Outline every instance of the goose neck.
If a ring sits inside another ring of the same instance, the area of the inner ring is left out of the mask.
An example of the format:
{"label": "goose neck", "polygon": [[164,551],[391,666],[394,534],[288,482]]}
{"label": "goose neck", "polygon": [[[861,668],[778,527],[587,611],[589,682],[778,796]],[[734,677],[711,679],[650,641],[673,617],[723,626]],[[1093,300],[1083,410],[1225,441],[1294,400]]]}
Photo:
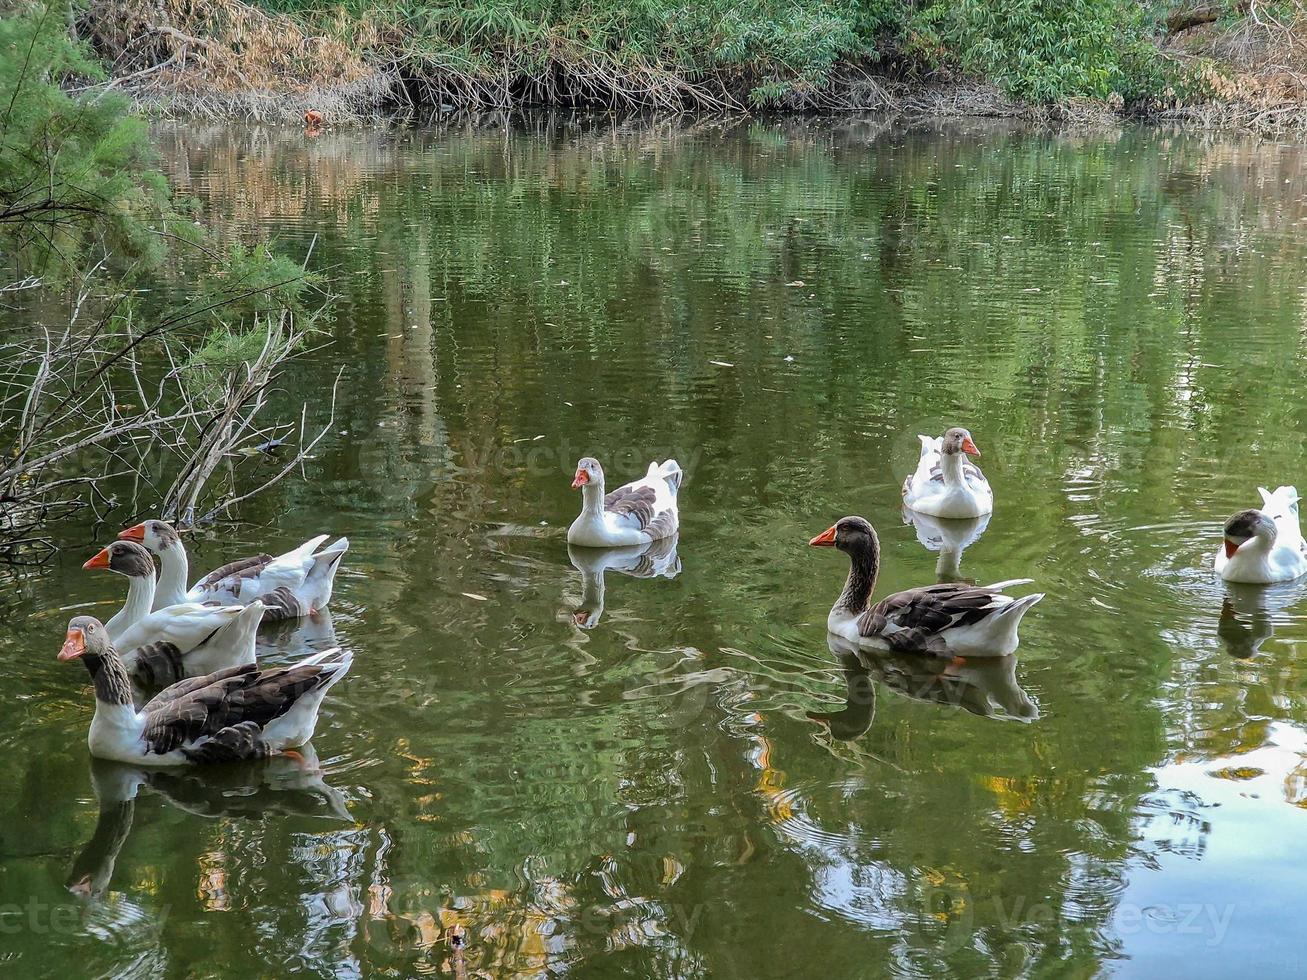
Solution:
{"label": "goose neck", "polygon": [[160,572],[153,603],[155,609],[184,602],[188,586],[188,557],[184,547],[179,540],[159,551]]}
{"label": "goose neck", "polygon": [[98,709],[99,705],[113,707],[132,706],[132,686],[126,667],[115,649],[111,646],[102,654],[85,654],[82,659],[92,679]]}
{"label": "goose neck", "polygon": [[604,490],[604,482],[602,478],[585,483],[582,488],[582,512],[590,515],[602,514],[603,510]]}
{"label": "goose neck", "polygon": [[147,576],[134,576],[129,579],[128,595],[123,607],[118,616],[114,617],[119,633],[134,625],[150,613],[155,593],[155,581],[153,575]]}
{"label": "goose neck", "polygon": [[835,609],[850,614],[859,614],[867,609],[877,580],[880,560],[878,539],[873,531],[866,543],[848,551],[850,559],[850,570],[844,589],[835,605]]}
{"label": "goose neck", "polygon": [[964,479],[963,472],[965,457],[962,452],[942,454],[940,466],[945,485],[951,488],[964,486]]}

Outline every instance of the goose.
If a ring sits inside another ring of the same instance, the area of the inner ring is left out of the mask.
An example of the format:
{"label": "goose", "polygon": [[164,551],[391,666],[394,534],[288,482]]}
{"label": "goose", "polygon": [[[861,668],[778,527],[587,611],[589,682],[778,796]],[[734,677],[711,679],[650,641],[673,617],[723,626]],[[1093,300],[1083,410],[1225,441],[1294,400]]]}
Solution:
{"label": "goose", "polygon": [[828,631],[853,642],[861,648],[886,649],[897,652],[963,656],[1005,656],[1014,652],[1020,642],[1016,630],[1025,612],[1044,597],[1041,592],[1014,599],[1001,592],[1007,587],[1030,583],[1030,579],[1011,580],[981,587],[956,582],[914,588],[892,594],[872,605],[870,601],[880,568],[880,544],[874,528],[863,517],[846,517],[809,541],[810,546],[837,548],[850,556],[851,568],[844,590],[828,615]]}
{"label": "goose", "polygon": [[147,550],[132,542],[116,540],[82,565],[86,569],[106,569],[128,577],[128,597],[122,609],[105,624],[109,640],[125,652],[122,659],[128,671],[146,686],[161,686],[222,668],[255,662],[256,634],[264,612],[263,603],[256,601],[248,606],[182,603],[150,612],[155,589],[154,564]]}
{"label": "goose", "polygon": [[916,470],[906,478],[902,488],[903,503],[913,510],[930,516],[942,518],[975,518],[993,511],[993,497],[991,489],[979,467],[967,459],[967,455],[979,457],[980,453],[967,429],[953,426],[939,439],[920,434],[921,451]]}
{"label": "goose", "polygon": [[263,554],[230,562],[211,572],[188,589],[188,557],[179,535],[171,525],[161,520],[147,520],[120,532],[118,538],[138,543],[159,557],[160,571],[153,609],[188,602],[214,601],[246,605],[259,598],[266,607],[265,618],[270,621],[310,615],[325,607],[331,598],[335,575],[341,558],[350,544],[344,536],[318,551],[329,535],[316,536],[291,551],[276,557]]}
{"label": "goose", "polygon": [[679,527],[678,494],[683,474],[676,461],[670,459],[661,464],[652,461],[645,476],[605,494],[605,478],[601,464],[593,457],[583,457],[578,462],[572,487],[582,489],[583,510],[567,531],[567,543],[587,547],[619,547],[639,545],[675,534]]}
{"label": "goose", "polygon": [[641,579],[663,577],[669,579],[675,578],[681,571],[681,563],[677,553],[678,535],[674,535],[644,544],[622,548],[598,549],[568,545],[569,560],[582,575],[582,593],[580,604],[572,613],[573,622],[581,629],[589,630],[597,625],[603,615],[605,594],[605,574],[610,571]]}
{"label": "goose", "polygon": [[1248,509],[1235,514],[1224,523],[1224,544],[1214,555],[1214,569],[1223,580],[1231,582],[1266,584],[1293,580],[1307,573],[1307,546],[1300,531],[1297,490],[1291,486],[1281,486],[1273,493],[1262,487],[1258,488],[1263,500],[1263,509]]}
{"label": "goose", "polygon": [[58,656],[59,661],[82,660],[91,676],[95,694],[95,711],[88,734],[89,751],[96,757],[145,766],[183,765],[260,759],[284,753],[309,741],[316,725],[319,708],[326,692],[348,672],[353,655],[337,648],[310,656],[292,665],[261,670],[251,663],[180,681],[162,690],[138,710],[134,706],[128,669],[112,643],[106,626],[92,616],[78,616],[69,621],[66,640]]}

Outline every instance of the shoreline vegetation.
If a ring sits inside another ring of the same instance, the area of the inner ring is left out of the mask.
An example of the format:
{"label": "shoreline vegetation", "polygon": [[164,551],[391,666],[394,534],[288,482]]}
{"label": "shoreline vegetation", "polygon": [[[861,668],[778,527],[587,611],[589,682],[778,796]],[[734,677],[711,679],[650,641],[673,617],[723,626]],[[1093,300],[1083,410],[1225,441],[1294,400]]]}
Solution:
{"label": "shoreline vegetation", "polygon": [[472,0],[435,4],[328,0],[89,0],[70,16],[69,31],[102,61],[112,88],[129,95],[137,107],[154,114],[297,121],[312,112],[328,126],[398,111],[513,110],[534,106],[720,112],[882,110],[914,114],[1008,116],[1077,123],[1143,118],[1274,133],[1307,128],[1307,7],[1302,0],[758,0]]}
{"label": "shoreline vegetation", "polygon": [[[276,387],[284,366],[313,343],[329,303],[307,261],[277,253],[268,243],[224,240],[208,232],[155,166],[145,125],[104,76],[85,45],[70,39],[67,8],[41,5],[0,16],[0,343],[0,568],[40,564],[58,549],[48,529],[86,507],[100,517],[117,508],[170,515],[185,527],[226,517],[247,499],[293,472],[332,425],[336,393],[318,399],[310,420],[308,404],[287,406]],[[160,274],[188,283],[184,293],[158,289]]]}

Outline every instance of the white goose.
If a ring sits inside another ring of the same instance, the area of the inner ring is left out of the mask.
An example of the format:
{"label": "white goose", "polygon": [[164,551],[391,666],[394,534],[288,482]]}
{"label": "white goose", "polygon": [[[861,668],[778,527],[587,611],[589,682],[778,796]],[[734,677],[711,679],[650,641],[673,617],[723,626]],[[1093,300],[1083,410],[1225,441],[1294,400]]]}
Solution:
{"label": "white goose", "polygon": [[953,426],[940,439],[919,434],[921,452],[916,470],[906,478],[902,488],[904,504],[915,511],[939,518],[973,518],[993,512],[993,492],[980,469],[965,457],[981,455],[967,429]]}
{"label": "white goose", "polygon": [[122,659],[128,671],[147,686],[160,686],[235,665],[254,663],[256,634],[264,611],[263,603],[256,601],[247,606],[181,603],[150,612],[155,589],[154,564],[148,552],[134,542],[114,541],[82,566],[87,569],[106,569],[128,577],[128,596],[123,608],[104,625],[108,639],[125,652]]}
{"label": "white goose", "polygon": [[320,706],[327,691],[348,672],[353,656],[336,649],[317,654],[290,666],[260,670],[252,663],[185,680],[167,687],[138,710],[134,707],[128,669],[110,641],[107,628],[92,616],[71,619],[59,661],[81,659],[92,677],[96,703],[87,741],[93,756],[150,767],[261,759],[306,743],[313,734]]}
{"label": "white goose", "polygon": [[326,606],[331,598],[335,574],[350,542],[343,537],[318,551],[329,535],[320,535],[305,542],[296,549],[276,557],[263,554],[233,561],[215,570],[188,589],[188,557],[179,535],[172,526],[162,520],[148,520],[121,531],[118,538],[137,542],[159,557],[160,571],[153,609],[182,603],[213,601],[246,605],[258,599],[266,606],[265,619],[276,620],[311,615]]}
{"label": "white goose", "polygon": [[567,530],[567,541],[571,544],[589,547],[622,547],[643,544],[675,534],[679,528],[678,494],[683,474],[676,461],[670,459],[661,464],[652,461],[645,476],[606,494],[604,472],[598,461],[590,456],[578,461],[572,488],[582,488],[582,512]]}
{"label": "white goose", "polygon": [[836,547],[850,556],[851,568],[844,590],[828,615],[827,630],[862,647],[900,652],[978,656],[1003,656],[1013,653],[1020,643],[1016,630],[1025,612],[1044,597],[1040,592],[1015,599],[1002,593],[1003,588],[1031,582],[1027,579],[1013,580],[986,586],[950,583],[919,587],[891,594],[873,605],[870,600],[879,573],[880,547],[875,530],[864,518],[852,516],[844,518],[809,542],[811,546]]}
{"label": "white goose", "polygon": [[1273,493],[1261,487],[1257,488],[1263,500],[1263,509],[1249,509],[1232,515],[1224,524],[1224,543],[1214,556],[1214,569],[1225,581],[1263,584],[1293,580],[1307,573],[1307,546],[1300,529],[1298,510],[1298,493],[1293,486],[1281,486]]}

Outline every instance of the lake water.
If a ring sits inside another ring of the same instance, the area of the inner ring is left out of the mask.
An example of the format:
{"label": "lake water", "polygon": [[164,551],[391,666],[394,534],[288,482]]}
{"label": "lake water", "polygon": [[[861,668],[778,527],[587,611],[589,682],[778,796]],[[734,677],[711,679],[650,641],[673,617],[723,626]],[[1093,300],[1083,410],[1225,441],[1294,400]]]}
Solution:
{"label": "lake water", "polygon": [[[339,641],[356,651],[355,671],[328,698],[307,771],[292,764],[153,775],[91,763],[84,742],[93,704],[85,673],[54,661],[72,608],[110,614],[121,584],[79,565],[131,517],[63,529],[57,562],[2,586],[0,719],[0,972],[14,976],[790,976],[1302,974],[1307,838],[1307,587],[1227,588],[1209,568],[1225,516],[1257,503],[1257,485],[1307,484],[1307,181],[1305,148],[1159,130],[1058,134],[985,124],[807,120],[673,122],[488,118],[433,127],[304,135],[295,129],[185,125],[155,131],[168,170],[225,235],[268,235],[327,274],[337,297],[330,341],[287,374],[286,417],[326,420],[333,377],[344,367],[334,426],[301,479],[288,479],[242,512],[253,523],[191,538],[197,572],[254,549],[283,550],[318,532],[346,533],[352,542],[328,617],[263,635],[270,663]],[[1015,661],[944,666],[904,658],[853,665],[827,647],[824,619],[844,580],[845,557],[805,543],[844,514],[867,516],[885,542],[880,594],[954,574],[982,581],[1031,576],[1048,597],[1027,616]],[[685,467],[679,547],[603,573],[563,540],[580,503],[570,477],[583,454],[598,455],[615,485],[671,454]],[[992,519],[959,559],[929,550],[899,512],[899,487],[916,456],[916,434],[969,425],[998,500]]]}

